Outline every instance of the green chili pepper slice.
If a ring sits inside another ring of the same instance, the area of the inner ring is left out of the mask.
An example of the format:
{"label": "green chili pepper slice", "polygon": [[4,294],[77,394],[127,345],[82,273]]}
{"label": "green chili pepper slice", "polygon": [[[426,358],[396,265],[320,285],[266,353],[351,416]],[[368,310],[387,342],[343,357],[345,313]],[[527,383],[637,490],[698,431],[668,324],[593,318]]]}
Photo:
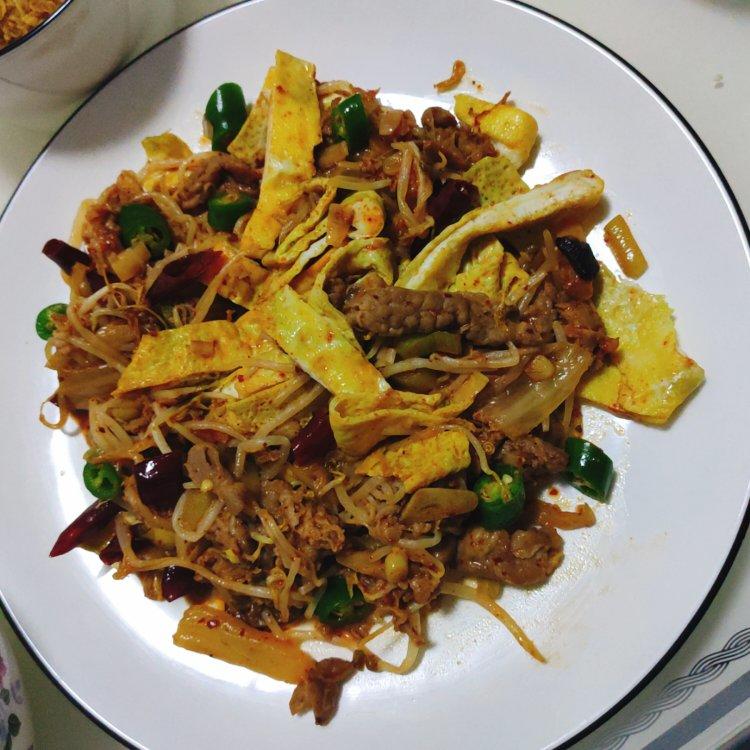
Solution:
{"label": "green chili pepper slice", "polygon": [[580,491],[588,496],[600,501],[606,501],[614,479],[614,466],[611,458],[595,445],[581,438],[567,438],[565,445],[565,449],[568,454],[569,460],[567,470],[567,475],[572,484]]}
{"label": "green chili pepper slice", "polygon": [[143,242],[148,249],[152,260],[157,260],[163,257],[166,250],[173,247],[173,236],[169,225],[164,217],[158,210],[147,204],[134,203],[125,205],[121,208],[118,218],[118,223],[120,227],[120,236],[123,246],[128,247],[137,241]]}
{"label": "green chili pepper slice", "polygon": [[208,201],[208,221],[211,227],[218,231],[231,232],[239,218],[252,210],[254,202],[250,196],[244,195],[237,195],[219,194]]}
{"label": "green chili pepper slice", "polygon": [[247,110],[245,98],[242,88],[236,83],[228,82],[219,86],[211,95],[207,103],[204,116],[206,120],[212,127],[212,151],[226,151],[229,145],[239,132],[247,117]]}
{"label": "green chili pepper slice", "polygon": [[438,381],[441,374],[427,369],[420,369],[401,373],[392,376],[388,379],[399,388],[408,391],[415,393],[430,393],[437,387]]}
{"label": "green chili pepper slice", "polygon": [[403,359],[415,357],[426,357],[433,353],[438,352],[455,356],[460,355],[462,350],[461,338],[460,334],[443,331],[435,331],[429,334],[410,336],[399,340],[394,347],[398,355]]}
{"label": "green chili pepper slice", "polygon": [[328,579],[325,591],[318,602],[315,609],[315,615],[322,623],[338,627],[355,623],[364,619],[371,610],[371,606],[365,602],[362,593],[358,588],[354,587],[351,596],[344,577],[336,576]]}
{"label": "green chili pepper slice", "polygon": [[84,483],[88,491],[97,498],[101,500],[111,500],[120,494],[122,486],[122,480],[115,466],[109,463],[104,463],[96,464],[86,463],[83,469],[83,477]]}
{"label": "green chili pepper slice", "polygon": [[490,475],[484,474],[475,483],[472,489],[478,495],[479,501],[478,507],[481,525],[485,528],[494,530],[507,528],[518,518],[523,510],[525,502],[525,491],[522,472],[519,468],[504,464],[493,464],[492,467],[499,477],[499,482]]}
{"label": "green chili pepper slice", "polygon": [[369,141],[370,128],[361,94],[357,93],[340,102],[332,111],[331,118],[332,129],[335,137],[346,142],[350,153],[356,152],[365,148]]}
{"label": "green chili pepper slice", "polygon": [[67,311],[67,304],[63,303],[54,303],[40,310],[36,318],[35,325],[36,331],[39,337],[44,340],[48,340],[54,332],[55,326],[51,317],[53,314],[58,315],[65,315]]}

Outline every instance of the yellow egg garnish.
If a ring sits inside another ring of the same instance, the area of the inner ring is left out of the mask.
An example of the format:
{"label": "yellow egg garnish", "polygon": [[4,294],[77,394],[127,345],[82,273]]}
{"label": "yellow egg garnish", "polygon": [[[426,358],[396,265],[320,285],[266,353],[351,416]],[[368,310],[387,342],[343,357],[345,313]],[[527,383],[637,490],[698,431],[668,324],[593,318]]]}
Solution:
{"label": "yellow egg garnish", "polygon": [[599,372],[585,384],[580,393],[582,397],[602,407],[655,424],[664,424],[673,413],[704,380],[704,371],[697,363],[679,350],[672,312],[663,296],[648,293],[635,284],[618,280],[606,269],[602,269],[602,290],[597,301],[597,309],[609,336],[620,339],[614,363]]}
{"label": "yellow egg garnish", "polygon": [[406,439],[379,449],[370,454],[357,466],[357,472],[371,476],[393,477],[399,479],[408,493],[426,486],[441,478],[467,467],[470,462],[469,443],[465,433],[454,430],[439,430],[431,429],[417,433]]}
{"label": "yellow egg garnish", "polygon": [[260,258],[273,248],[286,218],[287,211],[302,193],[304,183],[315,175],[313,149],[321,139],[320,113],[317,96],[314,65],[278,50],[273,70],[264,167],[258,204],[250,218],[243,234],[241,246],[250,256]]}

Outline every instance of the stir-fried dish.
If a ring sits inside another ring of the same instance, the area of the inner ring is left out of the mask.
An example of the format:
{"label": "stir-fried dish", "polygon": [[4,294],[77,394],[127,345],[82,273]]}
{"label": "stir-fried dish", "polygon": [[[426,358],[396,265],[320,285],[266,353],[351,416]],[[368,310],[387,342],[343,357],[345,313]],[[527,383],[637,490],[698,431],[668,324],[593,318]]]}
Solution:
{"label": "stir-fried dish", "polygon": [[[83,479],[95,502],[58,537],[53,557],[81,546],[96,552],[117,578],[137,575],[150,599],[189,602],[174,643],[294,684],[291,712],[313,711],[318,724],[334,714],[343,682],[361,668],[407,673],[425,644],[424,618],[447,596],[475,601],[500,620],[531,657],[544,658],[499,601],[503,588],[543,585],[563,562],[563,531],[595,524],[591,503],[562,509],[543,491],[554,477],[605,503],[615,476],[612,459],[583,435],[581,400],[647,423],[664,424],[703,379],[701,367],[680,352],[667,302],[606,270],[586,242],[590,213],[603,196],[604,182],[589,169],[571,172],[532,187],[519,176],[538,138],[535,118],[505,98],[496,104],[459,92],[454,113],[432,106],[420,116],[385,106],[374,92],[341,80],[319,83],[312,64],[279,51],[252,108],[237,83],[223,83],[205,106],[206,150],[195,153],[173,132],[143,139],[147,162],[138,172],[124,171],[98,198],[83,203],[69,243],[51,239],[42,251],[61,268],[71,299],[45,308],[36,320],[48,363],[60,381],[41,418],[56,429],[74,416],[88,439]],[[622,216],[607,224],[606,237],[626,274],[637,277],[646,262]],[[350,647],[354,658],[313,660],[299,645],[313,639]],[[402,662],[390,663],[372,644],[390,629],[409,642]]]}
{"label": "stir-fried dish", "polygon": [[21,38],[45,21],[53,13],[62,5],[62,0],[0,0],[0,49]]}

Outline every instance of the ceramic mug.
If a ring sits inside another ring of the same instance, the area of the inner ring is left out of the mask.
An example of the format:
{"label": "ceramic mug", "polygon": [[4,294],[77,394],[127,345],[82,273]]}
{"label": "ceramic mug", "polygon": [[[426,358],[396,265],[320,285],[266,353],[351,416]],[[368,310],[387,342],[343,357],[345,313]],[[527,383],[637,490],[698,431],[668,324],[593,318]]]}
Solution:
{"label": "ceramic mug", "polygon": [[[0,117],[32,125],[36,122],[41,126],[52,120],[115,71],[127,59],[141,34],[150,5],[142,0],[65,0],[54,14],[25,36],[0,50]],[[158,5],[160,13],[173,13],[171,2]]]}
{"label": "ceramic mug", "polygon": [[28,705],[26,701],[17,664],[8,645],[0,634],[0,750],[30,750],[33,746],[33,732]]}

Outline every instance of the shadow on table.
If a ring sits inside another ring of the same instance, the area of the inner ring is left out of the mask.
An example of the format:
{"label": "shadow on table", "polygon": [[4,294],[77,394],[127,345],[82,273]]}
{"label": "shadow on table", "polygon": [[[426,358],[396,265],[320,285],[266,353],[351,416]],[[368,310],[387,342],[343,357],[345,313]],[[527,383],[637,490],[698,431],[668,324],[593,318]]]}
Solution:
{"label": "shadow on table", "polygon": [[731,11],[742,11],[750,13],[750,0],[694,0],[694,2],[705,5],[716,6],[725,8]]}

